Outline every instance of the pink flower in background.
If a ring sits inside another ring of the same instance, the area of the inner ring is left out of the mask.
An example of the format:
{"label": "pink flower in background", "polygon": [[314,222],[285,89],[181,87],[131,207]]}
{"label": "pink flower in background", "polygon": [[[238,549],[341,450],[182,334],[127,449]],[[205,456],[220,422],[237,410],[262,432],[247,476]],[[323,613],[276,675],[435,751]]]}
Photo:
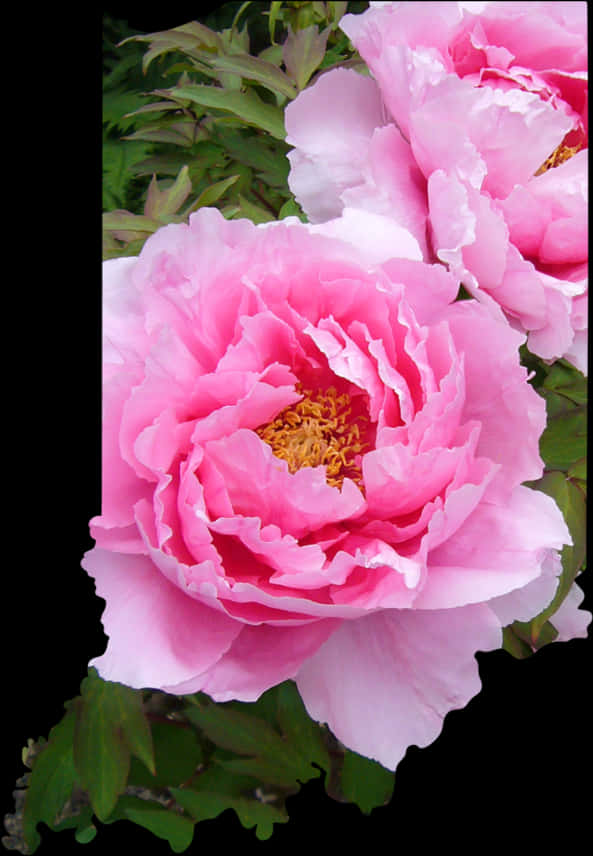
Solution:
{"label": "pink flower in background", "polygon": [[[543,473],[537,444],[545,423],[545,404],[528,383],[517,356],[522,334],[497,321],[476,301],[454,302],[459,282],[441,265],[423,263],[417,240],[392,220],[355,210],[322,226],[307,226],[294,219],[258,227],[245,220],[227,221],[216,210],[202,209],[185,225],[169,225],[148,239],[139,257],[115,259],[104,264],[104,393],[102,514],[90,522],[96,545],[82,561],[107,605],[102,618],[109,642],[105,653],[92,662],[104,679],[181,694],[203,690],[216,700],[252,700],[281,681],[294,678],[310,715],[326,723],[345,745],[394,769],[410,744],[425,745],[437,737],[447,711],[461,707],[481,688],[474,652],[501,647],[501,625],[534,616],[552,600],[560,567],[557,551],[571,540],[561,514],[551,498],[520,484]],[[584,636],[577,595],[565,608],[564,633]]]}
{"label": "pink flower in background", "polygon": [[327,72],[286,109],[287,141],[296,148],[291,153],[290,187],[313,223],[338,216],[345,205],[389,215],[415,235],[427,260],[441,260],[495,316],[528,333],[528,348],[547,361],[565,357],[585,373],[587,366],[587,56],[585,3],[518,3],[380,2],[360,15],[345,15],[340,24],[370,68],[373,79],[342,69]]}

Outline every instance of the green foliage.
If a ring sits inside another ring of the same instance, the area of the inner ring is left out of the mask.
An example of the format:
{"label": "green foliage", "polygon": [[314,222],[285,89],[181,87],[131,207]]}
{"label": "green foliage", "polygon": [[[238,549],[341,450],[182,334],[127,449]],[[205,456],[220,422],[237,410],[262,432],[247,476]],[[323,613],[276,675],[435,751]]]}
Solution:
{"label": "green foliage", "polygon": [[358,805],[363,813],[369,814],[373,808],[387,804],[391,798],[393,792],[395,776],[393,772],[374,761],[349,750],[345,752],[341,774],[341,789],[343,798]]}
{"label": "green foliage", "polygon": [[[143,214],[160,222],[182,222],[200,206],[216,204],[227,218],[247,217],[258,224],[292,214],[305,219],[286,186],[289,168],[283,116],[284,106],[325,67],[356,62],[356,54],[337,24],[349,5],[344,2],[259,3],[226,4],[206,20],[190,22],[170,30],[147,34],[132,34],[122,26],[119,42],[112,32],[108,50],[108,70],[104,79],[104,106],[103,209],[118,216]],[[120,227],[111,219],[104,222],[104,258],[137,254],[154,228],[141,220],[128,228]],[[178,177],[185,168],[191,186],[188,195],[195,201],[184,209],[170,210],[168,218],[154,217],[146,208],[149,189],[167,190],[166,180]],[[363,11],[367,3],[353,3],[349,11]]]}
{"label": "green foliage", "polygon": [[215,704],[205,695],[177,697],[163,693],[140,691],[100,679],[93,668],[81,684],[81,695],[68,703],[63,720],[51,730],[47,741],[30,742],[23,757],[33,767],[25,797],[22,835],[30,853],[34,852],[41,840],[36,824],[44,822],[55,832],[73,830],[77,843],[88,843],[98,834],[96,823],[135,822],[168,842],[174,852],[186,851],[193,839],[193,824],[231,809],[246,829],[254,829],[258,840],[270,838],[275,824],[288,822],[285,799],[299,790],[301,784],[324,773],[337,787],[340,799],[356,802],[365,813],[389,800],[394,776],[372,761],[344,750],[327,729],[310,719],[293,681],[287,681],[267,691],[256,702]]}
{"label": "green foliage", "polygon": [[69,709],[63,719],[50,731],[48,740],[35,760],[26,795],[23,822],[24,839],[31,853],[36,850],[41,841],[36,825],[43,821],[49,826],[55,826],[62,810],[70,798],[79,780],[74,766],[73,751],[75,720],[74,709]]}
{"label": "green foliage", "polygon": [[141,696],[133,690],[120,684],[106,681],[99,678],[95,670],[91,669],[88,676],[81,684],[81,696],[73,703],[76,716],[74,734],[74,764],[82,786],[88,793],[94,812],[100,820],[105,820],[113,809],[118,797],[125,789],[128,777],[131,752],[154,773],[154,755],[150,728],[143,712]]}
{"label": "green foliage", "polygon": [[578,461],[582,460],[586,454],[587,428],[587,387],[586,380],[582,374],[567,364],[560,361],[553,364],[539,392],[546,398],[547,424],[540,442],[540,450],[547,468],[567,471]]}
{"label": "green foliage", "polygon": [[547,419],[546,427],[540,440],[540,452],[545,464],[544,477],[528,485],[552,497],[562,512],[573,541],[572,545],[564,547],[561,553],[562,568],[555,594],[550,604],[537,616],[528,622],[515,622],[503,631],[503,647],[516,658],[525,658],[544,645],[554,641],[558,634],[554,624],[554,615],[566,597],[578,574],[584,568],[586,555],[586,427],[587,383],[585,377],[570,364],[562,360],[555,362],[551,367],[544,364],[524,349],[522,355],[523,362],[533,372],[536,388],[546,401]]}

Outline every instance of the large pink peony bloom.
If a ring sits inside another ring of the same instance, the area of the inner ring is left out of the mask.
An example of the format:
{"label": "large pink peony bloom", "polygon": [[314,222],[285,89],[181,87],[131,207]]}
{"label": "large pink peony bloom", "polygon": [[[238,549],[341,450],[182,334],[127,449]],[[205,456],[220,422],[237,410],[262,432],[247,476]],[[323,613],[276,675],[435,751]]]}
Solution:
{"label": "large pink peony bloom", "polygon": [[[533,616],[552,599],[559,570],[558,549],[571,540],[561,514],[552,499],[520,484],[542,474],[537,442],[545,424],[544,402],[529,385],[516,353],[523,336],[495,319],[476,301],[453,302],[459,283],[441,264],[424,264],[416,239],[390,219],[355,211],[320,227],[292,220],[258,227],[247,221],[225,221],[217,210],[202,209],[185,225],[168,225],[149,239],[138,258],[115,259],[104,264],[104,397],[102,514],[90,522],[96,545],[82,561],[106,604],[103,621],[109,640],[106,652],[93,662],[105,679],[182,694],[202,690],[217,700],[254,700],[267,688],[294,677],[311,716],[326,722],[344,744],[394,770],[409,744],[425,745],[436,737],[448,710],[463,706],[481,687],[474,652],[500,647],[503,623]],[[361,233],[373,236],[362,249],[353,242]],[[577,603],[566,608],[572,628]]]}
{"label": "large pink peony bloom", "polygon": [[347,15],[340,22],[370,68],[374,79],[341,69],[327,72],[286,109],[287,141],[293,145],[289,185],[313,223],[338,216],[345,204],[390,215],[415,234],[428,260],[442,260],[492,313],[528,333],[528,347],[547,361],[565,357],[585,373],[587,366],[587,76],[586,3],[530,3],[376,2],[363,15]]}

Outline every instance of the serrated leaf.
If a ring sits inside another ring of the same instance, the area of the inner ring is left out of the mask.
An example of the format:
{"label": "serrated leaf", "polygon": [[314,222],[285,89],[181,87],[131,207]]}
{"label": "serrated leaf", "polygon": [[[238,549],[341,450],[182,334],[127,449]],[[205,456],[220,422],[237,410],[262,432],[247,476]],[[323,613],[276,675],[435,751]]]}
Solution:
{"label": "serrated leaf", "polygon": [[129,771],[131,751],[154,773],[154,756],[150,729],[143,712],[141,693],[117,683],[101,680],[95,670],[91,669],[88,676],[81,684],[81,696],[75,701],[76,719],[74,734],[74,763],[83,787],[87,790],[94,810],[100,820],[104,820],[112,811],[118,797],[125,788]]}
{"label": "serrated leaf", "polygon": [[147,802],[147,808],[125,808],[125,813],[128,819],[144,827],[158,837],[167,840],[172,850],[176,853],[184,851],[189,847],[192,841],[194,832],[194,823],[188,818],[161,807],[157,807]]}
{"label": "serrated leaf", "polygon": [[256,837],[260,840],[266,840],[272,836],[274,823],[286,823],[289,819],[287,813],[272,805],[256,800],[250,800],[243,798],[238,798],[234,803],[233,807],[242,825],[246,828],[251,828],[255,826]]}
{"label": "serrated leaf", "polygon": [[264,103],[252,90],[242,92],[226,90],[220,87],[197,84],[188,84],[165,92],[169,96],[182,102],[186,100],[204,107],[219,110],[233,114],[248,124],[263,129],[278,139],[284,139],[286,134],[284,126],[283,111],[276,106]]}
{"label": "serrated leaf", "polygon": [[75,722],[75,711],[71,708],[57,725],[50,731],[48,740],[35,759],[25,798],[23,821],[23,836],[32,854],[37,848],[41,839],[36,827],[39,822],[44,822],[51,826],[69,798],[78,780],[73,758],[73,745]]}
{"label": "serrated leaf", "polygon": [[216,817],[229,808],[234,809],[242,825],[249,828],[256,826],[256,836],[261,840],[269,838],[273,831],[273,824],[288,822],[288,816],[284,811],[272,805],[253,799],[232,796],[228,794],[172,788],[171,793],[179,804],[198,822]]}
{"label": "serrated leaf", "polygon": [[394,786],[395,775],[377,762],[347,749],[344,756],[340,780],[342,793],[348,801],[356,803],[364,814],[369,814],[373,808],[387,804],[391,798]]}
{"label": "serrated leaf", "polygon": [[328,37],[331,31],[330,26],[319,33],[316,25],[311,26],[294,32],[290,30],[283,48],[283,57],[285,66],[290,77],[294,80],[299,91],[305,88],[311,76],[324,59]]}
{"label": "serrated leaf", "polygon": [[154,748],[155,768],[155,775],[151,774],[144,765],[132,758],[128,780],[130,784],[143,786],[149,788],[159,788],[182,784],[191,777],[202,760],[202,751],[196,733],[192,728],[180,727],[178,723],[152,722],[152,736]]}

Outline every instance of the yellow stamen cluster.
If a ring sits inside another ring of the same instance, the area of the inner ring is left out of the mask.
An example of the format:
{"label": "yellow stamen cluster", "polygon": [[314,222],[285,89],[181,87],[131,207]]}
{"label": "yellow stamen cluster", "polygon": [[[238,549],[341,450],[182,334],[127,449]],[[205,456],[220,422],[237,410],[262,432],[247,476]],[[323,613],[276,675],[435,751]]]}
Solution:
{"label": "yellow stamen cluster", "polygon": [[535,176],[538,176],[549,170],[558,166],[575,155],[579,151],[581,150],[582,146],[578,145],[573,147],[560,144],[542,164],[535,173]]}
{"label": "yellow stamen cluster", "polygon": [[326,469],[326,480],[329,485],[341,488],[344,478],[349,477],[362,489],[362,473],[354,457],[370,444],[361,440],[361,428],[364,435],[367,419],[364,415],[352,416],[351,397],[346,393],[338,394],[335,388],[331,387],[324,391],[297,388],[304,397],[298,402],[284,409],[274,421],[255,429],[260,438],[270,445],[274,454],[288,463],[289,470],[293,473],[303,467],[324,465]]}

